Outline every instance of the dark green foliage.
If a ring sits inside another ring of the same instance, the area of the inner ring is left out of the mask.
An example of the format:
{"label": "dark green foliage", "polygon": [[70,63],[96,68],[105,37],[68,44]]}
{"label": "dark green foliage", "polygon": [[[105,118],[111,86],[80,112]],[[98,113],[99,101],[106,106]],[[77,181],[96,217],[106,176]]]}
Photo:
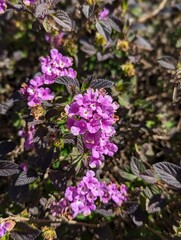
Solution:
{"label": "dark green foliage", "polygon": [[[52,239],[103,240],[130,240],[143,239],[154,240],[181,239],[180,219],[181,215],[180,195],[181,183],[181,118],[180,114],[181,106],[181,59],[180,54],[181,42],[180,19],[181,5],[179,1],[123,1],[111,0],[107,1],[75,0],[38,0],[35,4],[28,6],[22,1],[8,2],[8,9],[5,14],[0,16],[0,159],[0,212],[2,219],[8,218],[15,219],[16,224],[9,234],[9,239],[26,240],[44,239],[47,229],[55,228],[56,234]],[[128,188],[128,200],[122,207],[110,206],[108,202],[104,207],[100,205],[90,216],[80,216],[71,223],[65,216],[61,220],[52,216],[50,212],[50,206],[56,199],[60,199],[68,186],[76,185],[79,179],[85,175],[89,160],[89,153],[85,148],[81,136],[73,136],[66,125],[67,117],[65,113],[65,106],[71,102],[75,94],[82,93],[89,87],[101,90],[105,89],[120,105],[115,117],[115,135],[112,140],[118,146],[118,150],[114,157],[106,157],[104,164],[96,173],[100,181],[111,181],[117,184],[125,183]],[[19,91],[22,84],[26,84],[40,69],[38,61],[40,56],[46,56],[52,48],[56,48],[64,55],[72,57],[74,64],[73,68],[78,72],[77,78],[61,77],[56,79],[54,84],[50,86],[56,97],[52,102],[43,101],[41,110],[27,108],[27,103],[22,97]],[[34,149],[25,151],[23,139],[18,136],[18,131],[23,129],[27,130],[31,125],[35,125]],[[110,12],[107,19],[99,19],[99,13],[106,7]],[[63,31],[63,35],[58,41],[55,36]],[[28,217],[27,221],[21,221],[17,218]],[[25,163],[27,169],[22,170],[21,163]],[[47,233],[47,240],[52,238]]]}

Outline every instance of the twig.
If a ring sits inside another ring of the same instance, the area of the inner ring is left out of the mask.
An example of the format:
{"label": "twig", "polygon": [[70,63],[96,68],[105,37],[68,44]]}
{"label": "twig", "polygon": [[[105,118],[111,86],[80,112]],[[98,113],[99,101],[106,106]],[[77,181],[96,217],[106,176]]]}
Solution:
{"label": "twig", "polygon": [[19,216],[15,215],[17,216],[10,216],[1,220],[6,221],[11,220],[17,222],[28,222],[32,223],[47,224],[59,224],[63,222],[68,223],[66,224],[76,225],[87,226],[85,227],[99,228],[104,226],[111,222],[106,222],[95,224],[85,222],[81,222],[72,220],[69,220],[65,218],[53,220],[49,219],[41,219],[37,218],[33,219],[27,217],[23,217]]}
{"label": "twig", "polygon": [[32,12],[25,8],[24,7],[23,5],[19,4],[14,4],[9,1],[6,2],[8,7],[15,10],[19,12],[23,11],[28,13],[33,16],[34,16]]}
{"label": "twig", "polygon": [[165,6],[167,2],[167,0],[163,0],[159,5],[153,12],[145,14],[146,15],[141,16],[138,20],[138,22],[142,23],[154,17],[159,14],[159,13]]}
{"label": "twig", "polygon": [[154,139],[165,140],[167,141],[170,140],[171,137],[169,136],[157,135],[153,135],[153,137]]}
{"label": "twig", "polygon": [[160,239],[165,240],[170,240],[164,236],[157,231],[146,224],[145,225],[147,229],[148,229],[160,238]]}
{"label": "twig", "polygon": [[173,91],[172,100],[174,102],[178,101],[177,100],[177,87],[174,87]]}

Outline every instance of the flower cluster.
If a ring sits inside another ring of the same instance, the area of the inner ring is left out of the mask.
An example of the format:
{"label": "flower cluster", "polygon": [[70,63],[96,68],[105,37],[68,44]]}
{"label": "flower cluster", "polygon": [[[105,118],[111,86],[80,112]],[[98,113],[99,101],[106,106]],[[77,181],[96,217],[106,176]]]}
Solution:
{"label": "flower cluster", "polygon": [[6,2],[5,0],[0,0],[0,14],[3,14],[5,11],[7,7]]}
{"label": "flower cluster", "polygon": [[77,186],[71,186],[66,189],[65,193],[65,197],[61,199],[58,203],[53,203],[52,208],[52,214],[55,216],[62,214],[68,213],[71,218],[75,218],[77,215],[82,214],[86,216],[92,213],[91,212],[96,210],[96,204],[101,203],[106,204],[111,201],[120,207],[127,199],[127,191],[126,186],[122,184],[122,185],[118,186],[113,183],[108,184],[108,185],[104,182],[100,182],[95,176],[94,172],[90,170],[83,178],[78,184]]}
{"label": "flower cluster", "polygon": [[48,87],[44,87],[44,85],[48,85],[53,84],[55,80],[57,77],[66,76],[73,78],[75,78],[77,73],[69,66],[72,66],[72,58],[66,57],[59,53],[57,49],[52,49],[50,52],[50,56],[40,58],[42,74],[40,75],[35,76],[34,78],[29,81],[29,85],[25,84],[24,85],[20,90],[22,94],[26,97],[27,97],[29,107],[33,107],[39,105],[41,105],[42,101],[47,100],[52,100],[54,97],[54,95]]}
{"label": "flower cluster", "polygon": [[41,66],[42,73],[43,73],[46,80],[45,84],[50,84],[54,83],[55,78],[63,76],[67,76],[73,78],[73,79],[75,78],[77,74],[76,71],[71,68],[72,64],[73,64],[72,59],[72,58],[64,56],[60,53],[59,53],[57,49],[52,49],[50,53],[50,56],[40,58]]}
{"label": "flower cluster", "polygon": [[113,156],[118,149],[116,145],[110,142],[110,138],[112,137],[115,132],[114,127],[112,126],[115,122],[115,117],[114,113],[118,108],[118,104],[113,101],[112,97],[107,94],[103,91],[89,89],[83,94],[79,94],[74,97],[74,101],[69,105],[66,106],[65,110],[68,116],[67,125],[73,135],[82,135],[83,141],[86,147],[91,153],[89,164],[91,168],[99,167],[104,159],[104,155]]}
{"label": "flower cluster", "polygon": [[10,223],[8,222],[4,222],[0,224],[0,239],[2,237],[6,234],[10,227]]}

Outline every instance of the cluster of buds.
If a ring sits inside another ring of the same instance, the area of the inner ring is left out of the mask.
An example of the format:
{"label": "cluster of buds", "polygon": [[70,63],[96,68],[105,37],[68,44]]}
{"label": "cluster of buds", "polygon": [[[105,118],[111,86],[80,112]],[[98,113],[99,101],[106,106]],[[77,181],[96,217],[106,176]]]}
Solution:
{"label": "cluster of buds", "polygon": [[121,51],[127,52],[129,49],[129,42],[125,40],[118,40],[116,46],[116,48],[119,50],[123,50]]}
{"label": "cluster of buds", "polygon": [[51,207],[52,214],[55,216],[64,215],[68,214],[68,218],[75,218],[77,215],[82,214],[86,216],[92,213],[91,212],[96,210],[98,203],[106,204],[110,202],[114,205],[114,204],[120,206],[127,200],[127,190],[125,184],[119,185],[119,186],[113,183],[107,184],[105,182],[101,182],[95,177],[95,173],[90,170],[83,178],[78,184],[77,186],[71,186],[66,189],[65,193],[65,197],[58,202],[53,203]]}
{"label": "cluster of buds", "polygon": [[123,64],[121,67],[125,75],[125,76],[132,77],[135,75],[135,69],[133,64],[131,63],[125,63],[127,64]]}

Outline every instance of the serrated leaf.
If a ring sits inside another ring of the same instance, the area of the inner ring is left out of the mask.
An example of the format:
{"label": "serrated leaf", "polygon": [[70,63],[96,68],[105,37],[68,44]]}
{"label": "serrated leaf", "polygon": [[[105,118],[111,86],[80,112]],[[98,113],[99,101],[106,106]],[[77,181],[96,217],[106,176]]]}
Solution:
{"label": "serrated leaf", "polygon": [[147,185],[146,187],[142,193],[144,196],[145,197],[149,199],[151,199],[153,197],[153,193],[151,189],[151,187],[150,189]]}
{"label": "serrated leaf", "polygon": [[150,51],[154,50],[153,49],[150,43],[145,39],[139,36],[138,35],[135,41],[135,45],[136,44],[138,48]]}
{"label": "serrated leaf", "polygon": [[143,226],[146,221],[146,216],[145,211],[144,213],[140,206],[139,205],[137,209],[132,215],[131,213],[131,217],[136,226],[141,227],[139,226]]}
{"label": "serrated leaf", "polygon": [[80,49],[84,52],[88,54],[90,56],[95,55],[97,50],[96,49],[92,44],[87,41],[83,40],[80,40],[81,45]]}
{"label": "serrated leaf", "polygon": [[80,85],[77,79],[76,78],[74,79],[66,76],[62,76],[62,77],[55,79],[55,83],[62,84],[67,86],[71,86],[78,87],[78,89]]}
{"label": "serrated leaf", "polygon": [[[53,9],[53,7],[54,9],[56,5],[60,2],[62,1],[60,0],[44,0],[49,6],[49,8]],[[41,0],[39,0],[41,1],[43,0]]]}
{"label": "serrated leaf", "polygon": [[136,176],[123,170],[119,170],[119,173],[122,178],[132,181],[132,180],[136,179]]}
{"label": "serrated leaf", "polygon": [[108,217],[113,216],[113,212],[110,208],[109,210],[103,209],[96,209],[95,212],[105,217]]}
{"label": "serrated leaf", "polygon": [[176,68],[176,63],[175,59],[174,59],[170,56],[164,56],[158,59],[158,63],[163,67],[171,70],[175,70]]}
{"label": "serrated leaf", "polygon": [[112,32],[112,29],[108,21],[102,20],[101,21],[97,21],[96,24],[96,28],[99,33],[107,40],[105,41],[110,41],[110,36]]}
{"label": "serrated leaf", "polygon": [[90,88],[96,89],[105,88],[110,88],[115,84],[109,80],[103,79],[95,79],[91,81]]}
{"label": "serrated leaf", "polygon": [[55,30],[59,30],[58,29],[55,24],[55,23],[50,20],[50,18],[46,17],[42,22],[42,24],[46,32],[50,33]]}
{"label": "serrated leaf", "polygon": [[82,11],[86,18],[89,18],[93,13],[94,9],[94,5],[91,5],[83,4]]}
{"label": "serrated leaf", "polygon": [[140,177],[145,181],[149,183],[154,183],[158,180],[157,179],[155,176],[154,172],[151,170],[149,169],[140,174]]}
{"label": "serrated leaf", "polygon": [[8,110],[12,108],[16,102],[18,102],[21,98],[21,96],[19,92],[15,92],[12,96],[3,103],[0,104],[0,114],[4,115],[6,114]]}
{"label": "serrated leaf", "polygon": [[84,149],[84,144],[81,136],[78,136],[77,139],[77,148],[80,154],[84,154],[85,150]]}
{"label": "serrated leaf", "polygon": [[10,235],[13,240],[35,240],[40,234],[40,230],[30,227],[28,224],[22,222],[18,222],[16,225],[14,230],[10,232]]}
{"label": "serrated leaf", "polygon": [[62,139],[63,139],[64,143],[73,144],[75,144],[75,136],[73,134],[69,133],[67,134],[65,134]]}
{"label": "serrated leaf", "polygon": [[97,52],[97,60],[100,61],[104,61],[108,59],[112,59],[113,58],[113,54],[112,53],[108,53],[103,55],[99,52]]}
{"label": "serrated leaf", "polygon": [[149,201],[148,206],[147,204],[146,209],[149,214],[161,211],[164,207],[165,207],[166,203],[165,199],[163,195],[157,194],[158,195],[154,195]]}
{"label": "serrated leaf", "polygon": [[24,171],[19,175],[17,179],[16,178],[15,186],[21,186],[29,184],[33,182],[37,179],[37,175],[35,171],[33,169],[29,169],[25,171]]}
{"label": "serrated leaf", "polygon": [[132,172],[138,177],[140,177],[140,174],[144,172],[146,169],[144,165],[141,161],[134,157],[132,157],[130,165]]}
{"label": "serrated leaf", "polygon": [[181,188],[181,167],[178,166],[172,163],[166,162],[161,162],[153,165],[153,167],[159,177],[167,184],[177,188]]}
{"label": "serrated leaf", "polygon": [[16,174],[18,174],[20,172],[19,167],[20,166],[16,164],[9,161],[7,161],[1,160],[0,163],[0,176],[10,176]]}
{"label": "serrated leaf", "polygon": [[141,58],[141,55],[138,55],[132,56],[131,55],[129,56],[128,57],[130,61],[130,62],[135,64],[138,63]]}
{"label": "serrated leaf", "polygon": [[56,22],[56,23],[62,27],[64,31],[71,31],[72,29],[72,22],[70,18],[67,13],[61,10],[58,10],[56,13],[56,17],[55,15],[51,15]]}
{"label": "serrated leaf", "polygon": [[9,99],[5,101],[5,102],[0,104],[0,114],[5,115],[10,108],[14,105],[14,100],[13,99]]}
{"label": "serrated leaf", "polygon": [[128,213],[128,215],[132,214],[138,209],[139,205],[137,202],[127,202],[123,205],[125,206],[125,210],[124,210],[127,215]]}
{"label": "serrated leaf", "polygon": [[121,32],[123,26],[121,22],[118,18],[113,17],[109,17],[107,20],[109,23],[112,29],[116,30],[117,32]]}
{"label": "serrated leaf", "polygon": [[34,14],[36,18],[43,18],[50,13],[49,6],[46,2],[41,2],[43,3],[37,3],[36,6],[35,12]]}
{"label": "serrated leaf", "polygon": [[118,96],[118,101],[120,105],[128,109],[132,108],[131,107],[130,98],[130,94],[129,96],[126,92]]}

